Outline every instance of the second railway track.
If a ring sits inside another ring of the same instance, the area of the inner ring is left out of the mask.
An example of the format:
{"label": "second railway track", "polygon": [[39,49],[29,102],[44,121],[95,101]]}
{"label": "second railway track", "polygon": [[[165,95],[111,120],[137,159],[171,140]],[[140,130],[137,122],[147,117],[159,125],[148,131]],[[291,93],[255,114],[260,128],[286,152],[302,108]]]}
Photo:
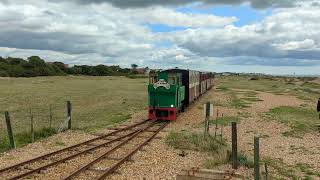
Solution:
{"label": "second railway track", "polygon": [[35,158],[15,165],[0,169],[0,179],[9,179],[11,180],[28,178],[39,179],[103,179],[114,172],[120,165],[129,160],[134,153],[138,151],[158,134],[169,122],[158,122],[145,120],[116,130],[112,132],[72,146],[47,154]]}

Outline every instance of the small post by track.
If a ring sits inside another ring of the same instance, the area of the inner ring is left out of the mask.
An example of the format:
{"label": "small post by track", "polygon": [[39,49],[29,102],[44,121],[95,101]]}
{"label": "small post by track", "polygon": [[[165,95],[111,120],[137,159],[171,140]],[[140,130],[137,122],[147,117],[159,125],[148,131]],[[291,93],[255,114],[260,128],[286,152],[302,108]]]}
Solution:
{"label": "small post by track", "polygon": [[7,128],[8,135],[10,144],[10,146],[13,150],[14,149],[16,148],[16,144],[15,144],[13,132],[11,124],[11,120],[10,115],[8,111],[5,112],[5,117]]}
{"label": "small post by track", "polygon": [[72,105],[71,101],[67,101],[67,109],[68,123],[68,129],[70,130],[72,127]]}
{"label": "small post by track", "polygon": [[32,144],[35,140],[34,127],[34,118],[33,113],[31,107],[29,111],[30,115],[30,125],[31,139]]}
{"label": "small post by track", "polygon": [[[221,125],[220,133],[221,137],[220,136],[221,139],[221,143],[223,140],[223,125]],[[222,117],[222,122],[224,122],[224,114],[222,112],[222,116],[221,119]]]}
{"label": "small post by track", "polygon": [[233,169],[238,169],[238,159],[237,144],[237,123],[235,122],[230,123],[232,124],[232,165]]}
{"label": "small post by track", "polygon": [[219,109],[217,109],[216,117],[215,126],[215,133],[214,137],[216,138],[218,129],[218,125],[219,113]]}
{"label": "small post by track", "polygon": [[264,165],[265,169],[265,179],[268,180],[269,180],[269,175],[268,168],[268,164],[267,163],[264,164],[265,166]]}
{"label": "small post by track", "polygon": [[207,138],[208,134],[209,136],[210,124],[210,116],[213,116],[213,106],[214,105],[210,104],[210,102],[206,102],[208,103],[204,104],[204,112],[205,118],[204,125],[205,123],[204,132],[204,138]]}
{"label": "small post by track", "polygon": [[259,162],[260,164],[259,160],[260,162],[259,151],[259,137],[255,136],[257,137],[254,137],[254,180],[259,180],[260,178],[260,167]]}
{"label": "small post by track", "polygon": [[53,115],[52,112],[52,106],[50,103],[49,108],[49,127],[51,130],[52,126]]}

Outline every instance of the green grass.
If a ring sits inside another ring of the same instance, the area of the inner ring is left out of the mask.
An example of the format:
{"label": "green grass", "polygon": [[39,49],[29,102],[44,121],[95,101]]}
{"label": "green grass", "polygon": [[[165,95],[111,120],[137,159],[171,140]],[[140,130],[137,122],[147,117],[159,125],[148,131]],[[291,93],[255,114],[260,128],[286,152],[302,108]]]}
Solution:
{"label": "green grass", "polygon": [[296,168],[300,169],[300,171],[304,172],[306,175],[310,177],[311,176],[315,176],[320,177],[320,172],[314,171],[312,166],[309,165],[304,163],[298,163],[297,165],[296,163]]}
{"label": "green grass", "polygon": [[[287,178],[295,180],[306,179],[316,179],[320,177],[320,172],[315,170],[314,167],[311,166],[307,164],[302,163],[298,163],[295,165],[289,165],[285,164],[281,159],[264,158],[261,163],[265,163],[270,167],[271,167],[275,170],[276,174],[271,174],[272,176],[277,175],[281,177],[279,178],[274,178],[276,179],[280,179]],[[303,174],[302,176],[300,175]]]}
{"label": "green grass", "polygon": [[241,109],[250,107],[250,104],[252,104],[242,99],[238,98],[233,98],[230,105],[232,106],[230,107],[233,107],[237,109]]}
{"label": "green grass", "polygon": [[[117,123],[122,122],[130,118],[133,113],[137,111],[142,110],[147,107],[147,90],[148,78],[141,78],[133,79],[125,77],[98,77],[76,76],[66,76],[62,77],[46,77],[24,78],[1,78],[0,83],[0,137],[6,137],[6,127],[4,117],[4,111],[9,111],[11,116],[14,134],[20,134],[30,129],[30,121],[29,112],[31,107],[34,114],[34,121],[35,129],[38,131],[49,126],[49,106],[52,105],[53,122],[52,127],[57,128],[66,118],[66,101],[71,100],[73,107],[73,129],[78,129],[92,132],[100,128]],[[0,147],[4,145],[0,141]]]}
{"label": "green grass", "polygon": [[[262,162],[267,164],[268,166],[273,168],[276,172],[277,175],[284,178],[289,178],[293,180],[298,180],[299,178],[299,176],[297,174],[297,170],[295,169],[291,166],[286,165],[282,160],[278,159],[264,158],[262,161]],[[272,175],[274,175],[273,173]]]}
{"label": "green grass", "polygon": [[221,141],[220,142],[220,138],[216,138],[209,136],[205,139],[203,135],[203,134],[198,133],[194,133],[183,131],[179,131],[181,132],[170,132],[168,136],[166,138],[166,143],[174,148],[178,149],[191,150],[205,152],[213,153],[218,152],[218,151],[226,146],[226,144],[225,140]]}
{"label": "green grass", "polygon": [[283,107],[278,107],[270,110],[266,115],[265,117],[268,119],[277,121],[285,124],[289,126],[292,130],[288,132],[285,132],[284,135],[292,136],[297,135],[297,136],[302,135],[307,132],[309,132],[317,130],[316,125],[316,124],[319,120],[318,119],[318,114],[315,110],[307,108],[302,107],[298,107],[282,106]]}
{"label": "green grass", "polygon": [[[18,148],[32,142],[31,133],[29,132],[20,132],[22,133],[18,133],[14,134],[15,142]],[[57,133],[56,129],[50,128],[45,128],[34,132],[35,141],[43,139],[53,135]],[[6,138],[2,138],[0,145],[0,152],[3,151],[8,150],[9,148],[9,140]]]}
{"label": "green grass", "polygon": [[219,91],[228,91],[230,89],[226,87],[221,85],[222,86],[218,86],[217,89]]}
{"label": "green grass", "polygon": [[127,75],[126,77],[133,79],[139,79],[140,78],[145,79],[149,77],[148,75]]}
{"label": "green grass", "polygon": [[65,146],[67,145],[63,142],[61,141],[57,141],[56,140],[55,145],[60,146]]}
{"label": "green grass", "polygon": [[[249,76],[230,76],[228,77],[222,77],[216,82],[219,84],[220,90],[241,89],[245,90],[258,91],[269,92],[280,95],[284,94],[288,94],[293,95],[303,100],[312,101],[318,98],[320,91],[320,85],[312,82],[308,82],[309,79],[299,79],[303,84],[301,85],[294,83],[300,81],[292,78],[278,77],[262,77],[257,80],[249,80],[252,78]],[[313,77],[309,80],[314,79]]]}
{"label": "green grass", "polygon": [[238,156],[238,164],[241,166],[249,168],[253,168],[254,167],[254,163],[253,159],[248,157],[247,155],[243,153],[239,153]]}
{"label": "green grass", "polygon": [[207,153],[208,155],[205,162],[204,161],[204,166],[207,168],[212,168],[218,165],[223,164],[228,162],[230,158],[230,153],[227,149],[227,147],[225,139],[222,139],[222,142],[220,137],[216,138],[209,136],[205,139],[202,133],[196,133],[184,131],[179,131],[181,132],[170,132],[168,136],[166,138],[166,144],[176,149],[187,150],[198,151],[203,153]]}
{"label": "green grass", "polygon": [[217,118],[219,119],[214,120],[210,120],[210,124],[212,125],[216,123],[219,125],[227,126],[231,124],[231,122],[239,122],[240,120],[240,118],[239,117],[231,116],[224,116],[223,118],[221,117]]}

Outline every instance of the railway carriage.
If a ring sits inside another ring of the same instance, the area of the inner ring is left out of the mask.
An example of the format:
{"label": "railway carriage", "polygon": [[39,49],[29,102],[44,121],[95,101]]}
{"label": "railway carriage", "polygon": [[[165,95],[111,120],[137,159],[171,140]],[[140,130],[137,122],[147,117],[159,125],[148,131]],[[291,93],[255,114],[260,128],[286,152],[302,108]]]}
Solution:
{"label": "railway carriage", "polygon": [[176,120],[178,113],[182,111],[197,99],[209,89],[213,86],[213,81],[212,76],[208,73],[203,73],[198,71],[194,71],[181,69],[170,69],[150,74],[148,89],[148,106],[149,104],[148,113],[149,119],[155,120],[159,119],[164,120]]}

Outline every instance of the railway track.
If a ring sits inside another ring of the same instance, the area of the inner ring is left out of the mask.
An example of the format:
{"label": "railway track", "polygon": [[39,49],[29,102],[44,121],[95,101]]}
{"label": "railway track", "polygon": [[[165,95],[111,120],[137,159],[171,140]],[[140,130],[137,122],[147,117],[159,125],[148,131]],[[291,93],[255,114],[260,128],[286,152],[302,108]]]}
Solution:
{"label": "railway track", "polygon": [[[0,179],[7,179],[12,180],[28,178],[35,176],[40,180],[39,173],[48,169],[49,169],[55,172],[58,166],[64,165],[71,166],[72,164],[76,164],[72,170],[57,176],[57,179],[84,179],[103,179],[114,172],[126,161],[130,160],[131,156],[138,151],[155,137],[169,122],[158,122],[145,120],[126,127],[118,129],[112,132],[84,142],[44,155],[35,158],[15,165],[0,169]],[[81,163],[81,159],[89,159],[86,161]]]}

